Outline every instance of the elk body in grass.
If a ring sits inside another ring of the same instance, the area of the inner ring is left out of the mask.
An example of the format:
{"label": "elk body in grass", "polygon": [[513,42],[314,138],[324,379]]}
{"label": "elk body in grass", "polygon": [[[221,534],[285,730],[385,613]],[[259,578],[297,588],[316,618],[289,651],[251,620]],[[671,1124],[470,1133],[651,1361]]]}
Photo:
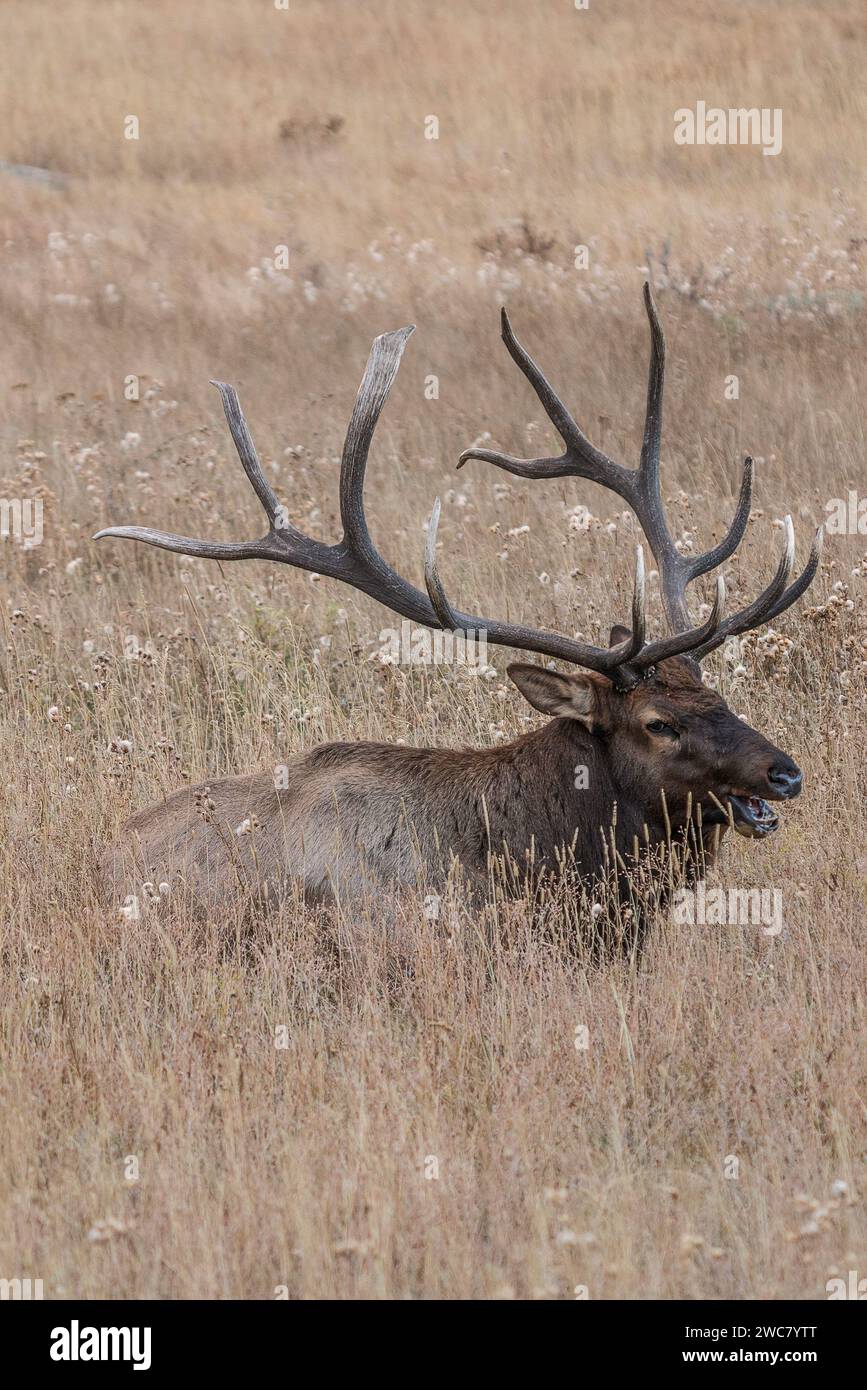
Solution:
{"label": "elk body in grass", "polygon": [[784,550],[773,579],[751,604],[725,617],[725,585],[719,576],[712,611],[704,623],[690,623],[686,586],[726,562],[743,537],[750,514],[754,467],[747,458],[734,519],[721,542],[701,556],[680,555],[666,523],[660,489],[660,441],[665,342],[649,287],[644,288],[652,341],[645,428],[638,468],[624,468],[592,445],[502,316],[503,338],[510,355],[529,381],[566,447],[559,457],[522,459],[484,449],[469,449],[459,460],[479,459],[526,479],[580,476],[615,491],[637,515],[658,568],[669,635],[652,641],[646,636],[644,558],[636,551],[631,627],[613,627],[608,647],[456,610],[445,593],[435,562],[440,502],[433,507],[425,554],[425,593],[394,572],[370,540],[362,493],[370,443],[412,328],[375,339],[347,430],[340,471],[341,541],[332,545],[310,538],[288,523],[262,470],[234,388],[216,382],[241,463],[268,517],[268,534],[250,542],[207,541],[130,525],[103,530],[98,535],[140,540],[184,555],[222,560],[267,559],[347,582],[410,621],[435,629],[484,632],[488,642],[562,661],[577,669],[564,673],[525,662],[508,666],[508,675],[531,705],[550,720],[505,746],[457,751],[365,742],[325,744],[291,757],[277,785],[271,772],[221,778],[178,792],[132,816],[105,856],[101,872],[110,896],[122,900],[146,881],[178,887],[212,912],[236,898],[240,885],[268,904],[300,885],[310,902],[332,902],[370,890],[437,888],[456,864],[481,897],[489,890],[492,856],[506,856],[515,892],[570,863],[580,877],[592,882],[614,863],[625,871],[640,857],[691,835],[701,854],[712,856],[727,826],[753,838],[768,836],[779,822],[769,803],[798,796],[803,778],[793,759],[736,716],[701,677],[700,660],[726,640],[779,616],[807,589],[817,569],[823,533],[817,531],[806,567],[792,583],[795,536],[787,516]]}

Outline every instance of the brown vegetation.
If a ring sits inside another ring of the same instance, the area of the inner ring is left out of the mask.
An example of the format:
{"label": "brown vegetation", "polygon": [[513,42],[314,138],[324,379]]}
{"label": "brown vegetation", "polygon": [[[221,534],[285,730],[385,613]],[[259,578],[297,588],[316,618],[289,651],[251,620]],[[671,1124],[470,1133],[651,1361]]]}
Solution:
{"label": "brown vegetation", "polygon": [[[599,446],[634,463],[640,443],[647,343],[639,287],[649,264],[670,346],[662,472],[669,517],[682,545],[699,549],[719,538],[732,512],[742,454],[757,457],[757,513],[727,581],[734,605],[770,575],[775,524],[790,507],[804,542],[829,498],[864,491],[864,15],[855,3],[551,5],[480,1],[445,11],[423,3],[267,5],[220,0],[205,6],[30,2],[1,16],[4,58],[24,79],[0,88],[1,158],[70,175],[66,189],[0,174],[2,497],[43,499],[44,542],[31,550],[4,540],[0,882],[0,1277],[42,1277],[47,1295],[122,1297],[422,1296],[663,1297],[822,1297],[830,1271],[867,1273],[864,993],[865,538],[830,537],[812,594],[768,632],[708,662],[728,703],[802,765],[806,789],[768,845],[727,843],[715,882],[782,889],[785,931],[657,923],[642,958],[600,965],[565,930],[537,933],[520,905],[503,906],[484,930],[457,900],[436,920],[418,903],[412,971],[394,971],[375,918],[362,940],[296,904],[251,927],[101,913],[92,886],[98,848],[129,813],[181,784],[262,767],[332,737],[483,746],[533,727],[538,720],[504,678],[505,652],[488,672],[382,663],[383,610],[349,590],[272,564],[225,566],[89,539],[103,524],[134,521],[224,538],[257,534],[258,504],[239,476],[209,377],[236,383],[273,486],[304,530],[331,540],[342,433],[372,336],[410,321],[419,324],[370,457],[370,530],[394,567],[417,579],[432,496],[443,495],[443,579],[455,601],[599,642],[627,607],[634,533],[630,519],[588,482],[525,483],[454,461],[488,428],[493,446],[536,455],[556,442],[498,340],[500,302]],[[674,145],[672,111],[698,99],[784,109],[783,153]],[[128,114],[139,115],[140,140],[122,138]],[[576,245],[589,246],[589,270],[575,270]],[[439,140],[424,139],[426,116],[439,117]]]}

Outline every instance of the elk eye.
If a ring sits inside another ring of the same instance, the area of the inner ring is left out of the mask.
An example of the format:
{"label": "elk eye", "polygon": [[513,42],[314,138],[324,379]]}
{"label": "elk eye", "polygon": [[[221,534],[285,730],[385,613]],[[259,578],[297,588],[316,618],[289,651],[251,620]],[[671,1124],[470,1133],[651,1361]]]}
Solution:
{"label": "elk eye", "polygon": [[646,726],[647,730],[653,733],[660,734],[664,734],[677,739],[679,738],[678,731],[671,725],[661,720],[652,720]]}

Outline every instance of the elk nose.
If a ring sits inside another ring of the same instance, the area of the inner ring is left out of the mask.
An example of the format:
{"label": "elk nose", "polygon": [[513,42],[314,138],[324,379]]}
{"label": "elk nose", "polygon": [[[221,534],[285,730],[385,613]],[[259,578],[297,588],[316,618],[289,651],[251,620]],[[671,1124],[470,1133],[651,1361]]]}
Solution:
{"label": "elk nose", "polygon": [[768,780],[783,799],[790,799],[796,797],[800,794],[803,780],[802,772],[791,759],[780,759],[772,765],[768,772]]}

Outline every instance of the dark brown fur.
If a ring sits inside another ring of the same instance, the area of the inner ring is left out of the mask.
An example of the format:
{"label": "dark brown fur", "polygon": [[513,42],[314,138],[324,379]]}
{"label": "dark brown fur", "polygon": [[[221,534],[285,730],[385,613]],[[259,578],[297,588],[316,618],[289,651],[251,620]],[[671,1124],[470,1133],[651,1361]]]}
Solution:
{"label": "dark brown fur", "polygon": [[[510,666],[510,676],[534,706],[556,717],[508,745],[482,750],[417,749],[377,743],[333,743],[294,756],[279,790],[270,774],[223,778],[201,787],[184,789],[132,817],[103,862],[103,878],[112,899],[181,891],[210,912],[246,893],[270,903],[300,884],[311,902],[350,901],[369,889],[381,896],[383,888],[438,891],[456,861],[472,891],[485,895],[492,856],[504,855],[518,868],[512,882],[519,892],[529,877],[560,870],[565,852],[581,876],[598,878],[605,862],[604,839],[613,835],[618,854],[630,861],[635,843],[656,848],[682,832],[701,807],[706,850],[725,827],[710,793],[723,800],[728,792],[779,799],[767,773],[775,766],[795,766],[763,736],[735,716],[717,694],[702,685],[696,666],[685,658],[664,662],[653,677],[628,693],[619,693],[605,677],[585,672],[565,676],[533,666]],[[651,720],[665,720],[680,736],[648,731]]]}

